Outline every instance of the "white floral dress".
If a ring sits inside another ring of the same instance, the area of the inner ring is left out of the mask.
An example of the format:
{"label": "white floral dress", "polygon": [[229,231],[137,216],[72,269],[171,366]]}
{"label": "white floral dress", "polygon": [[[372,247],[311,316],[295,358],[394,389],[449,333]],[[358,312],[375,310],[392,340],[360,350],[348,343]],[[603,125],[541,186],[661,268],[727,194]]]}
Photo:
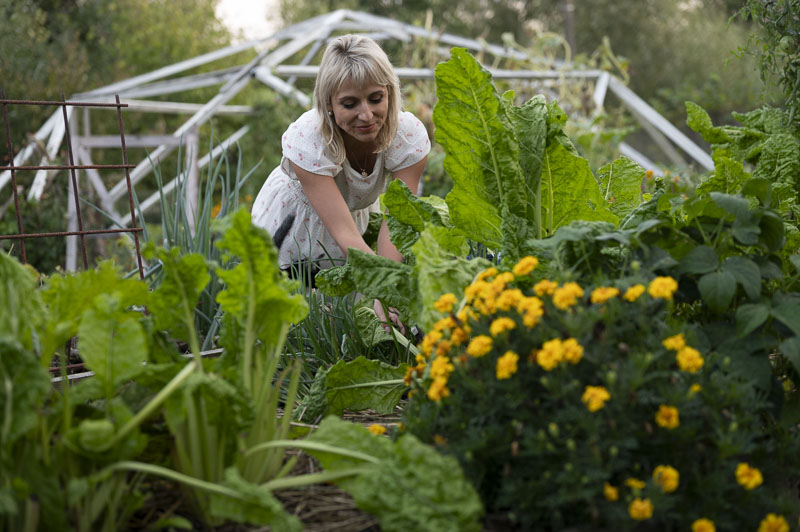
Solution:
{"label": "white floral dress", "polygon": [[378,155],[372,173],[366,177],[352,168],[347,160],[340,165],[333,162],[319,127],[319,120],[316,108],[306,112],[290,125],[282,138],[282,158],[280,166],[274,169],[259,192],[252,209],[253,224],[264,228],[273,235],[289,216],[294,215],[294,221],[279,251],[280,268],[285,268],[306,259],[321,260],[320,264],[323,268],[331,266],[329,259],[343,259],[345,255],[328,231],[307,198],[289,162],[312,173],[332,177],[350,210],[358,230],[362,234],[366,231],[370,212],[379,212],[378,198],[385,190],[389,173],[406,168],[422,160],[430,152],[430,142],[424,125],[410,112],[401,112],[396,136],[390,146]]}

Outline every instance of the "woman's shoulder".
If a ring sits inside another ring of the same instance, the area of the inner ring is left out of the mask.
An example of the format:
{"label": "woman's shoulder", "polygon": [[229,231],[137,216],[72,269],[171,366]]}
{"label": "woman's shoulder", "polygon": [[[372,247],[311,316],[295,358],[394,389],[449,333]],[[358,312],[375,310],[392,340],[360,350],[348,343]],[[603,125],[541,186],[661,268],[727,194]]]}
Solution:
{"label": "woman's shoulder", "polygon": [[398,126],[396,135],[386,152],[386,166],[391,171],[399,170],[415,163],[428,154],[430,150],[430,141],[426,127],[413,113],[406,111],[401,111],[398,118]]}
{"label": "woman's shoulder", "polygon": [[288,164],[288,160],[306,170],[313,173],[328,175],[334,175],[342,169],[333,161],[328,152],[324,138],[319,127],[319,120],[316,108],[305,112],[288,127],[282,138],[282,146],[283,158],[281,166],[290,177],[294,177],[294,173]]}

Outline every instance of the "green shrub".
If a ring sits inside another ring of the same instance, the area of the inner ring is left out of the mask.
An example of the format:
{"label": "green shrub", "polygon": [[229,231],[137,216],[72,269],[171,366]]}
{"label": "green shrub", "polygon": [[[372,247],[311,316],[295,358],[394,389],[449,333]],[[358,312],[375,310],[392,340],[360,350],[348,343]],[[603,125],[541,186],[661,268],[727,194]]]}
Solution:
{"label": "green shrub", "polygon": [[537,278],[535,257],[525,257],[508,273],[489,268],[466,289],[460,308],[453,293],[441,297],[435,306],[443,315],[422,342],[416,367],[409,369],[410,401],[403,420],[407,430],[457,457],[481,495],[488,512],[501,513],[524,529],[619,529],[687,530],[697,519],[710,519],[718,529],[756,529],[769,512],[795,520],[800,507],[790,488],[798,473],[796,432],[782,429],[773,417],[771,401],[744,375],[731,371],[733,363],[726,353],[712,351],[704,330],[670,319],[677,283],[671,277],[628,277],[592,287]]}

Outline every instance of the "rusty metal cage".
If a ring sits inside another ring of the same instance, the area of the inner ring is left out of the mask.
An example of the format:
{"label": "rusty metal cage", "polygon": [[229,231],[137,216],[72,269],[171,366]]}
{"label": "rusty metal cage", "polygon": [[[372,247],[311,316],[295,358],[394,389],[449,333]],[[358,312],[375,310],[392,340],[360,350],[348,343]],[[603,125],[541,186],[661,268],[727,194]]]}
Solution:
{"label": "rusty metal cage", "polygon": [[[0,167],[0,172],[9,171],[11,175],[12,191],[17,223],[17,234],[0,234],[0,240],[17,240],[20,245],[20,258],[23,264],[27,264],[26,241],[48,237],[68,237],[75,236],[79,238],[84,270],[89,268],[85,239],[86,235],[131,234],[134,242],[137,265],[140,279],[144,279],[144,275],[139,238],[139,233],[143,231],[137,224],[130,170],[136,166],[128,162],[122,114],[122,109],[128,105],[120,102],[119,95],[115,95],[116,103],[103,103],[68,101],[61,94],[61,101],[19,100],[7,99],[5,90],[0,90],[0,102],[4,124],[9,165]],[[39,233],[26,233],[20,212],[19,191],[17,184],[17,173],[21,171],[43,171],[69,170],[70,176],[69,189],[71,189],[77,227],[77,231],[70,231]],[[7,107],[11,105],[61,106],[64,121],[66,146],[69,160],[67,165],[16,166]],[[77,170],[117,170],[124,169],[130,211],[131,227],[125,227],[106,229],[85,229],[83,219],[79,194]],[[76,165],[74,158],[67,107],[107,107],[116,108],[122,164],[88,165]]]}

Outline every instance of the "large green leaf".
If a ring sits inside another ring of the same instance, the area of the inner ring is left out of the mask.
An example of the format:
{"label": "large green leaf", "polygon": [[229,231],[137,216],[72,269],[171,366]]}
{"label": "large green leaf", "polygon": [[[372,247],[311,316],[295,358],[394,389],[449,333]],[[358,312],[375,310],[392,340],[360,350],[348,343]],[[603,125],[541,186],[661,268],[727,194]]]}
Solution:
{"label": "large green leaf", "polygon": [[42,293],[42,298],[48,307],[49,315],[46,334],[43,339],[43,364],[48,363],[54,351],[61,348],[66,341],[77,334],[80,320],[84,312],[93,305],[94,299],[99,295],[113,295],[118,301],[121,309],[133,306],[144,306],[147,301],[148,289],[147,284],[137,279],[123,279],[117,267],[110,261],[104,261],[94,269],[62,276],[58,275],[50,278],[48,286]]}
{"label": "large green leaf", "polygon": [[548,144],[545,154],[541,180],[542,210],[542,223],[548,236],[558,228],[575,220],[596,221],[606,221],[617,225],[619,220],[610,210],[591,171],[588,161],[575,153],[562,142],[553,142]]}
{"label": "large green leaf", "polygon": [[686,254],[680,262],[680,271],[686,273],[703,274],[713,271],[718,267],[719,261],[717,253],[712,247],[701,245],[695,247]]}
{"label": "large green leaf", "polygon": [[194,309],[203,290],[210,280],[210,276],[207,265],[203,256],[195,253],[180,255],[181,249],[173,248],[169,250],[159,249],[156,253],[163,266],[164,274],[161,284],[151,295],[148,307],[152,314],[157,328],[164,330],[169,330],[173,337],[188,341],[194,326]]}
{"label": "large green leaf", "polygon": [[800,336],[796,336],[783,341],[779,347],[780,352],[788,359],[793,366],[796,372],[800,375]]}
{"label": "large green leaf", "polygon": [[708,113],[700,106],[692,102],[687,101],[685,105],[687,109],[687,125],[695,131],[701,134],[706,141],[712,144],[719,144],[727,142],[729,138],[724,129],[714,126]]}
{"label": "large green leaf", "polygon": [[433,307],[433,303],[444,293],[453,293],[459,297],[479,272],[490,266],[489,262],[479,258],[471,260],[465,259],[469,249],[465,238],[456,235],[442,227],[428,226],[412,249],[416,257],[415,270],[418,290],[413,313],[417,322],[424,330],[428,330],[440,317]]}
{"label": "large green leaf", "polygon": [[736,288],[736,279],[731,273],[724,271],[708,273],[699,279],[698,286],[701,295],[705,303],[713,310],[717,312],[723,312],[728,308],[735,294]]}
{"label": "large green leaf", "polygon": [[293,532],[302,530],[302,524],[298,518],[287,513],[279,501],[274,497],[270,491],[257,485],[250,483],[243,479],[234,466],[226,470],[223,486],[236,492],[237,496],[231,496],[215,493],[209,495],[210,504],[209,511],[213,516],[236,522],[265,526],[269,526],[271,530]]}
{"label": "large green leaf", "polygon": [[295,283],[286,280],[279,270],[277,252],[270,236],[264,229],[254,226],[251,222],[250,214],[244,209],[240,210],[214,222],[214,228],[223,234],[216,242],[217,247],[239,259],[239,263],[231,270],[218,269],[217,273],[225,284],[224,289],[219,292],[216,299],[222,309],[236,320],[243,328],[246,324],[251,327],[253,336],[272,346],[279,338],[281,329],[286,322],[297,323],[309,313],[307,303],[301,294],[292,294]]}
{"label": "large green leaf", "polygon": [[800,314],[796,302],[786,302],[775,306],[772,308],[771,313],[774,318],[786,326],[796,335],[800,336]]}
{"label": "large green leaf", "polygon": [[603,196],[610,205],[610,211],[620,218],[624,218],[642,203],[642,193],[641,189],[646,173],[642,167],[632,160],[623,156],[613,162],[598,169],[597,177]]}
{"label": "large green leaf", "polygon": [[438,64],[435,72],[438,99],[434,112],[437,142],[447,151],[443,165],[455,184],[446,198],[452,222],[470,237],[490,247],[499,248],[502,243],[500,208],[505,205],[512,213],[525,217],[528,210],[528,197],[519,162],[519,148],[506,109],[491,82],[491,75],[464,48],[452,48],[450,61]]}
{"label": "large green leaf", "polygon": [[721,156],[714,156],[714,173],[697,186],[696,194],[707,194],[713,192],[719,192],[730,194],[739,192],[747,181],[751,178],[750,174],[744,170],[743,163],[729,157]]}
{"label": "large green leaf", "polygon": [[28,350],[32,350],[35,335],[41,334],[40,328],[44,319],[44,310],[41,298],[36,287],[36,280],[31,269],[24,267],[12,257],[0,251],[0,301],[4,302],[0,306],[0,338],[5,337],[11,341],[18,342]]}
{"label": "large green leaf", "polygon": [[[29,431],[37,427],[40,422],[41,411],[45,406],[44,399],[53,389],[47,371],[41,367],[33,353],[24,349],[20,343],[8,338],[0,337],[0,385],[4,391],[0,395],[0,412],[3,412],[0,433],[0,460],[7,460],[6,452],[10,452],[14,443]],[[1,264],[4,259],[0,259]]]}
{"label": "large green leaf", "polygon": [[351,494],[360,508],[378,517],[381,529],[390,532],[424,531],[447,532],[476,531],[481,529],[479,519],[483,511],[480,501],[471,484],[466,480],[456,459],[439,453],[433,448],[422,443],[410,434],[403,435],[395,443],[385,438],[371,435],[365,427],[343,421],[335,417],[327,417],[310,437],[310,441],[322,443],[371,456],[375,461],[371,463],[322,451],[308,450],[310,454],[319,460],[326,471],[338,471],[358,466],[366,469],[365,473],[335,481],[346,491]]}
{"label": "large green leaf", "polygon": [[743,337],[749,334],[764,323],[770,317],[770,310],[768,306],[764,304],[759,303],[757,304],[743,304],[737,309],[736,314],[737,330],[739,337]]}
{"label": "large green leaf", "polygon": [[352,267],[348,262],[345,265],[332,267],[321,271],[316,275],[315,279],[317,286],[324,294],[334,297],[343,297],[356,289],[352,276]]}
{"label": "large green leaf", "polygon": [[393,307],[403,312],[407,310],[416,293],[416,280],[412,274],[412,267],[384,257],[364,252],[350,248],[347,261],[351,268],[351,276],[356,290],[367,297],[380,300],[388,306]]}
{"label": "large green leaf", "polygon": [[733,256],[725,259],[722,264],[721,269],[730,273],[735,277],[738,284],[742,286],[749,299],[755,299],[759,297],[761,293],[761,275],[760,270],[757,264],[748,258],[743,256]]}
{"label": "large green leaf", "polygon": [[388,210],[387,221],[392,242],[407,261],[413,261],[413,255],[411,251],[411,247],[419,237],[419,233],[424,229],[425,225],[429,223],[440,226],[445,225],[440,214],[440,210],[431,203],[431,198],[417,198],[401,180],[395,180],[390,183],[382,197],[382,205]]}
{"label": "large green leaf", "polygon": [[138,320],[134,316],[120,308],[120,302],[114,297],[105,295],[95,298],[95,306],[85,311],[78,331],[80,353],[88,368],[95,372],[95,377],[101,384],[106,398],[110,400],[120,384],[135,377],[142,372],[144,363],[148,360],[148,347],[144,331]]}

